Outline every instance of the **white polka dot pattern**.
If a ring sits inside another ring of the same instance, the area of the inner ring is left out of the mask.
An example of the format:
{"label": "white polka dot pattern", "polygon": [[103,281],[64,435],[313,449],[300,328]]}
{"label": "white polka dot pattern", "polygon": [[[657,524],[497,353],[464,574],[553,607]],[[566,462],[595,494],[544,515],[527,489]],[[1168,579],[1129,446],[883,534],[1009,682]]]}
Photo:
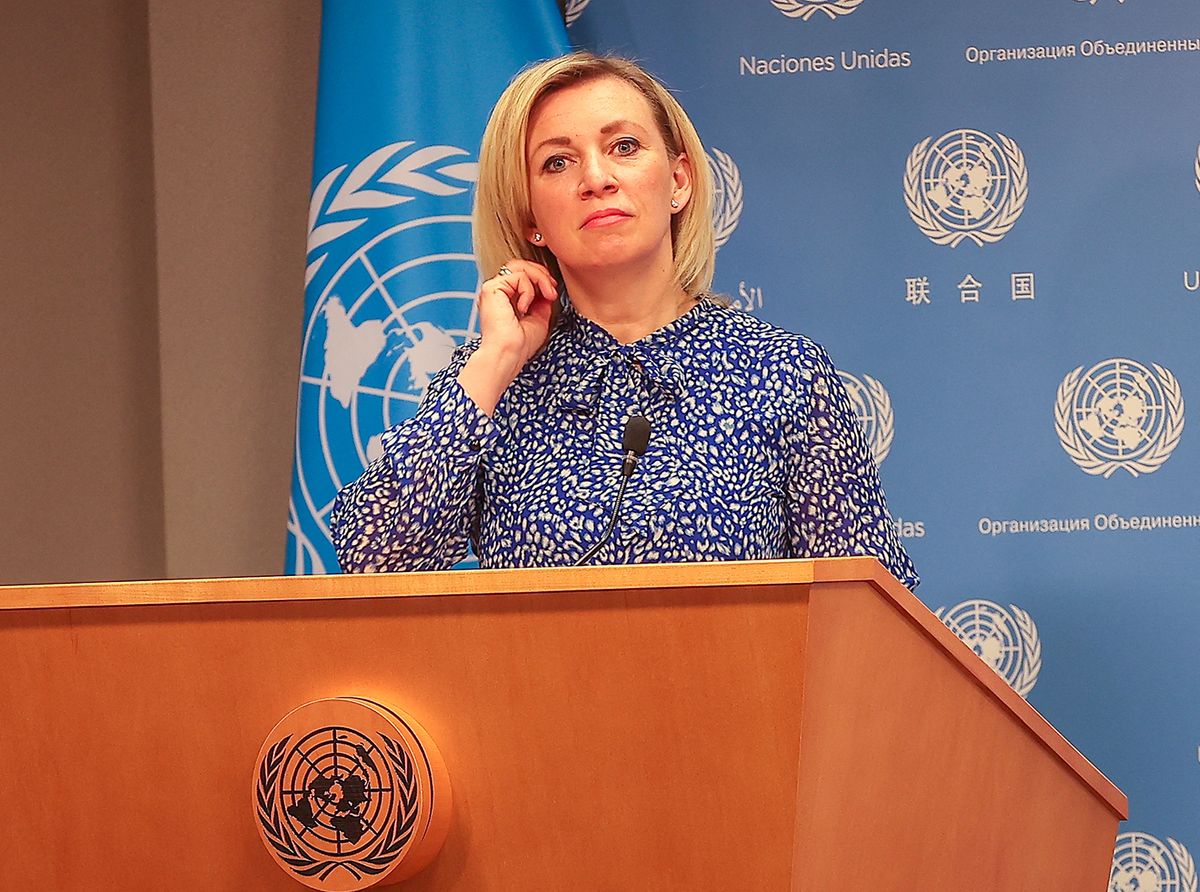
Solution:
{"label": "white polka dot pattern", "polygon": [[592,561],[619,564],[863,555],[874,556],[911,589],[919,579],[896,534],[867,445],[833,365],[818,344],[709,299],[703,299],[690,312],[641,340],[626,346],[566,305],[545,350],[530,362],[503,395],[491,420],[477,409],[455,378],[478,342],[463,346],[430,386],[416,416],[383,434],[383,456],[340,493],[329,521],[342,569],[353,572],[441,569],[454,565],[473,546],[482,567],[572,565],[600,538],[609,519],[620,482],[622,432],[628,416],[642,414],[652,423],[649,447],[631,478],[614,535]]}

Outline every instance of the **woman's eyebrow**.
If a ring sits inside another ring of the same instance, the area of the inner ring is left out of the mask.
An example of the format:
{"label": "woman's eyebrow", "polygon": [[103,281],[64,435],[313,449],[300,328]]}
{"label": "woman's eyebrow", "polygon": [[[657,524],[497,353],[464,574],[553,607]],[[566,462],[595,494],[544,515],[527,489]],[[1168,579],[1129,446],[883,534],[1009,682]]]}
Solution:
{"label": "woman's eyebrow", "polygon": [[[636,122],[626,119],[619,119],[606,124],[600,128],[600,133],[607,135],[617,131],[629,129],[642,130],[646,129]],[[556,136],[541,140],[530,152],[531,156],[545,146],[569,146],[572,140],[565,136]]]}

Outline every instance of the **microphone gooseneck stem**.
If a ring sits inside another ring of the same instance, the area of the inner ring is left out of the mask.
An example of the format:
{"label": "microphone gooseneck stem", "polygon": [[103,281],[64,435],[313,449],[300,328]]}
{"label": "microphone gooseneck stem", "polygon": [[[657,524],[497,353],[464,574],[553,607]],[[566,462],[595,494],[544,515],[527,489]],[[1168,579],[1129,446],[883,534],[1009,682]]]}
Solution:
{"label": "microphone gooseneck stem", "polygon": [[[613,534],[618,519],[623,498],[632,470],[632,464],[636,465],[637,457],[630,453],[625,457],[625,465],[622,470],[622,478],[617,495],[614,508],[605,529],[600,538],[581,558],[575,562],[574,566],[579,566],[592,559],[609,540]],[[630,467],[629,471],[625,472],[625,467]]]}
{"label": "microphone gooseneck stem", "polygon": [[631,476],[636,468],[638,460],[647,448],[650,432],[650,422],[643,416],[631,416],[626,422],[623,433],[622,451],[624,455],[621,470],[622,477],[612,513],[600,539],[572,565],[579,566],[591,560],[610,539],[616,527],[624,494]]}

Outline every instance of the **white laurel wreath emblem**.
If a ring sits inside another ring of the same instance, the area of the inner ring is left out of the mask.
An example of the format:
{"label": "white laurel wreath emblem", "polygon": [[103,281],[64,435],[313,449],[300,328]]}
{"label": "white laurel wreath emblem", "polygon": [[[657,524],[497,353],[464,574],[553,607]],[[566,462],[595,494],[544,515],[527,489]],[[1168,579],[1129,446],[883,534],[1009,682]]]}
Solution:
{"label": "white laurel wreath emblem", "polygon": [[1023,698],[1027,698],[1036,683],[1042,664],[1040,638],[1036,626],[1028,613],[1014,605],[1009,606],[1021,636],[1023,653],[1020,670],[1016,679],[1011,682],[1013,688]]}
{"label": "white laurel wreath emblem", "polygon": [[568,28],[573,24],[590,2],[590,0],[567,0],[564,10],[564,18],[565,24]]}
{"label": "white laurel wreath emblem", "polygon": [[1195,184],[1198,191],[1200,191],[1200,146],[1198,146],[1194,169],[1195,171]]}
{"label": "white laurel wreath emblem", "polygon": [[1104,458],[1096,453],[1083,438],[1072,419],[1072,407],[1083,370],[1082,365],[1065,376],[1058,388],[1054,412],[1056,433],[1065,452],[1088,475],[1102,475],[1106,480],[1120,467],[1135,477],[1154,472],[1168,459],[1179,441],[1184,427],[1184,403],[1179,382],[1170,371],[1160,365],[1152,363],[1167,402],[1164,428],[1154,445],[1147,453],[1135,459],[1116,460]]}
{"label": "white laurel wreath emblem", "polygon": [[713,210],[713,220],[715,245],[718,249],[727,242],[738,225],[743,208],[744,193],[740,172],[736,164],[728,154],[714,148],[709,150],[710,164],[713,170],[717,195],[718,199]]}
{"label": "white laurel wreath emblem", "polygon": [[[1002,617],[1007,614],[1015,626],[1021,639],[1021,650],[1015,673],[1010,677],[998,667],[991,667],[1025,700],[1035,686],[1042,667],[1042,653],[1039,633],[1030,614],[1011,603],[1007,611],[999,605],[989,601],[977,602],[968,601],[956,605],[952,608],[938,607],[934,612],[935,616],[950,628],[962,640],[970,644],[964,636],[964,630],[955,617],[962,608],[972,605],[987,605],[989,614]],[[995,631],[1002,632],[1004,639],[1008,637],[1001,624]]]}
{"label": "white laurel wreath emblem", "polygon": [[[921,173],[934,138],[928,137],[916,144],[908,156],[904,177],[904,195],[906,206],[915,224],[934,244],[955,247],[965,239],[970,239],[980,246],[1000,241],[1011,229],[1023,211],[1028,195],[1028,172],[1023,153],[1014,141],[999,132],[997,136],[1000,148],[1011,170],[1011,180],[1006,198],[998,213],[987,225],[967,231],[957,231],[947,228],[929,206],[921,190]],[[951,134],[944,134],[941,139]]]}
{"label": "white laurel wreath emblem", "polygon": [[787,16],[807,21],[818,12],[823,12],[832,20],[840,16],[849,14],[855,11],[864,0],[770,0],[774,6]]}
{"label": "white laurel wreath emblem", "polygon": [[1179,874],[1180,892],[1197,892],[1198,883],[1197,872],[1194,860],[1187,849],[1173,838],[1168,837],[1167,842],[1172,854],[1175,858]]}
{"label": "white laurel wreath emblem", "polygon": [[894,415],[889,394],[880,382],[870,376],[863,374],[861,379],[875,407],[876,424],[871,444],[872,452],[876,465],[881,465],[888,455],[894,438]]}
{"label": "white laurel wreath emblem", "polygon": [[370,153],[352,168],[346,163],[326,173],[314,190],[309,207],[307,252],[311,258],[306,269],[305,284],[309,283],[328,256],[328,251],[312,257],[321,248],[368,221],[365,214],[374,209],[394,207],[417,198],[414,193],[437,196],[448,196],[464,193],[468,187],[460,183],[474,183],[477,178],[477,163],[463,161],[441,164],[449,158],[469,156],[467,150],[447,145],[425,146],[402,155],[414,142],[404,141],[387,145]]}
{"label": "white laurel wreath emblem", "polygon": [[838,374],[846,390],[875,462],[876,466],[880,466],[889,454],[894,438],[894,414],[889,394],[880,381],[866,374],[859,376],[840,370]]}
{"label": "white laurel wreath emblem", "polygon": [[[1121,872],[1128,874],[1133,869],[1149,867],[1155,875],[1154,880],[1168,882],[1180,892],[1197,892],[1198,880],[1195,863],[1187,848],[1173,838],[1167,837],[1165,847],[1161,840],[1147,834],[1128,832],[1117,836],[1109,888],[1110,892],[1124,892],[1129,887],[1121,876]],[[1143,847],[1150,850],[1147,857],[1138,858],[1135,853],[1138,842]],[[1128,857],[1132,839],[1135,852],[1132,857]],[[1174,872],[1170,861],[1174,862]],[[1169,858],[1165,856],[1169,849]],[[1173,871],[1177,876],[1171,877]]]}

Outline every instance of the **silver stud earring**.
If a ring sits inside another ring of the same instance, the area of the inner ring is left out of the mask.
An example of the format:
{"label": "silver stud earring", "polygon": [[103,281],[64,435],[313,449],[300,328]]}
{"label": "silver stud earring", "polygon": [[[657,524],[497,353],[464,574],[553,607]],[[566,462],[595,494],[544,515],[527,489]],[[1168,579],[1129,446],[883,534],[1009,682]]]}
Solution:
{"label": "silver stud earring", "polygon": [[541,233],[535,233],[533,236],[533,240],[535,243],[539,243],[542,241],[542,237]]}
{"label": "silver stud earring", "polygon": [[679,208],[679,203],[676,199],[672,199],[670,203],[671,207],[675,209]]}

